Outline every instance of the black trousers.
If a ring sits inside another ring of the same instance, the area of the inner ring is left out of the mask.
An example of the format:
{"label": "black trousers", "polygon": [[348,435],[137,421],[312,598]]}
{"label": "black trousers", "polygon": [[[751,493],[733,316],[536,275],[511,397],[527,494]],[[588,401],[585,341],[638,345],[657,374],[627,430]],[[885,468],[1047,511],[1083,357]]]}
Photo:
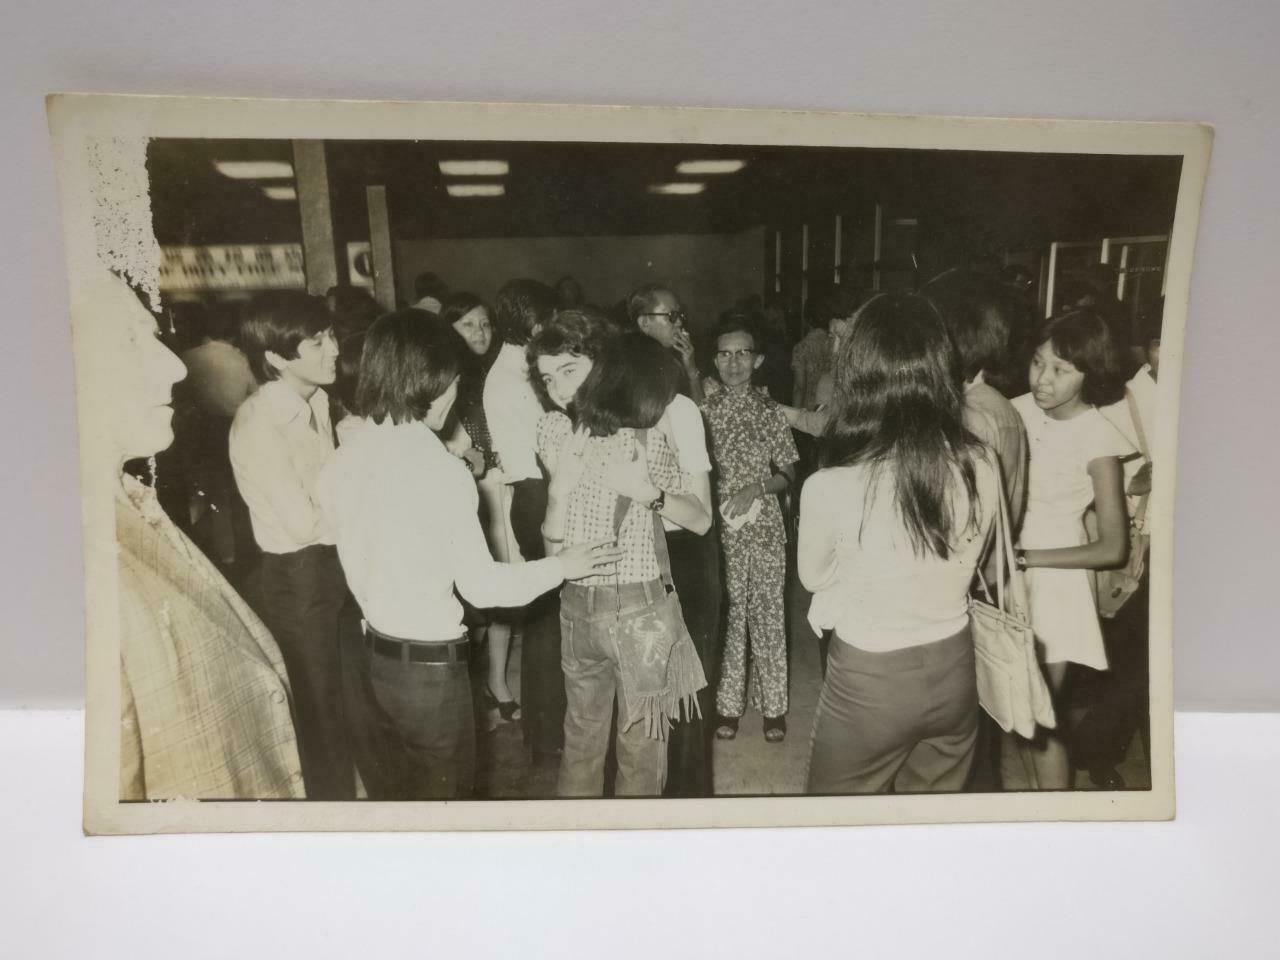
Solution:
{"label": "black trousers", "polygon": [[405,779],[403,751],[398,748],[398,735],[394,722],[378,703],[372,686],[369,655],[361,628],[361,611],[353,596],[348,595],[339,620],[342,661],[343,697],[348,742],[353,761],[370,800],[397,799],[404,791],[397,793],[394,788]]}
{"label": "black trousers", "polygon": [[[525,608],[522,624],[521,685],[522,722],[526,744],[537,754],[554,753],[563,748],[566,694],[560,656],[559,594],[555,590],[538,598]],[[511,512],[512,528],[523,558],[527,561],[541,559],[545,553],[540,529],[547,509],[547,483],[542,478],[514,482]]]}
{"label": "black trousers", "polygon": [[260,569],[260,615],[281,649],[292,692],[296,734],[307,799],[347,800],[355,798],[353,766],[347,737],[343,692],[343,678],[339,618],[348,591],[334,546],[317,545],[287,554],[263,554]]}
{"label": "black trousers", "polygon": [[1100,674],[1097,697],[1072,732],[1072,759],[1076,768],[1093,771],[1115,768],[1122,761],[1135,733],[1142,734],[1149,755],[1150,722],[1149,691],[1149,568],[1141,578],[1138,589],[1113,619],[1101,621],[1110,669]]}
{"label": "black trousers", "polygon": [[401,756],[396,779],[386,785],[386,800],[469,799],[474,789],[476,768],[476,728],[467,657],[448,663],[412,663],[374,651],[368,651],[369,671],[376,704],[394,724],[393,747]]}
{"label": "black trousers", "polygon": [[712,797],[712,740],[715,724],[715,691],[717,682],[722,601],[721,561],[718,534],[714,528],[702,537],[687,531],[667,532],[667,540],[674,584],[680,597],[686,623],[709,684],[697,694],[702,716],[684,719],[673,727],[668,741],[668,776],[664,797]]}

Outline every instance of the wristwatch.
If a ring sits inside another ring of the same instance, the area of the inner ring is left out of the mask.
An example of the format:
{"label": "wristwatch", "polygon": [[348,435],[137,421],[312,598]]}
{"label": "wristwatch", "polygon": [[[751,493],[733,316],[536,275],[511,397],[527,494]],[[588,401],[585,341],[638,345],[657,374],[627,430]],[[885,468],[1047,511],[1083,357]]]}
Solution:
{"label": "wristwatch", "polygon": [[1019,549],[1014,551],[1014,560],[1016,568],[1023,570],[1027,570],[1027,561],[1025,553],[1022,549]]}
{"label": "wristwatch", "polygon": [[660,489],[657,497],[646,505],[648,509],[654,512],[661,512],[665,505],[665,491]]}

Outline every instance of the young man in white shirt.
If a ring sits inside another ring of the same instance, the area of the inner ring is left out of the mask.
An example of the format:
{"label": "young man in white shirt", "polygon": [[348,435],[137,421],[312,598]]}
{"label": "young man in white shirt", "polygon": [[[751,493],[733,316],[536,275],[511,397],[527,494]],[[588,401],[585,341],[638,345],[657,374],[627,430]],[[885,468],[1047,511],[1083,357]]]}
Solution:
{"label": "young man in white shirt", "polygon": [[259,612],[281,649],[293,692],[298,742],[308,799],[354,800],[355,782],[343,708],[339,616],[347,593],[331,530],[319,508],[314,484],[335,448],[325,387],[335,380],[338,351],[325,301],[294,290],[261,294],[248,307],[241,328],[241,342],[260,389],[239,407],[230,430],[229,453],[236,484],[249,510],[254,536],[261,551]]}
{"label": "young man in white shirt", "polygon": [[[494,326],[502,344],[486,378],[482,400],[493,446],[503,480],[511,489],[510,527],[521,557],[527,562],[544,556],[541,528],[547,505],[547,483],[536,457],[536,428],[543,411],[531,385],[525,349],[530,339],[555,314],[555,294],[548,286],[530,279],[513,279],[502,286],[494,302]],[[557,762],[563,747],[566,695],[560,659],[559,597],[553,593],[541,597],[523,611],[521,631],[521,706],[524,737],[536,761]]]}
{"label": "young man in white shirt", "polygon": [[[674,584],[680,596],[687,625],[709,684],[698,693],[702,717],[687,718],[674,726],[669,736],[668,775],[664,795],[671,797],[712,796],[711,745],[719,651],[719,627],[722,589],[720,543],[715,524],[704,534],[694,533],[664,519]],[[692,491],[714,517],[716,511],[711,507],[710,462],[703,418],[696,401],[702,398],[701,379],[697,370],[692,341],[684,327],[685,314],[677,295],[662,286],[650,285],[635,289],[627,298],[628,315],[639,330],[670,349],[680,360],[691,394],[678,394],[667,408],[663,423],[669,426],[668,438]]]}
{"label": "young man in white shirt", "polygon": [[456,398],[459,360],[455,340],[408,309],[382,317],[367,331],[356,403],[365,422],[350,435],[322,473],[318,490],[352,591],[364,613],[370,677],[376,702],[393,723],[405,778],[390,791],[397,799],[468,798],[475,782],[475,727],[468,670],[470,642],[454,590],[478,608],[522,606],[567,580],[611,570],[621,555],[608,541],[581,545],[552,557],[515,565],[493,561],[478,518],[478,492],[466,465],[448,452],[438,436]]}

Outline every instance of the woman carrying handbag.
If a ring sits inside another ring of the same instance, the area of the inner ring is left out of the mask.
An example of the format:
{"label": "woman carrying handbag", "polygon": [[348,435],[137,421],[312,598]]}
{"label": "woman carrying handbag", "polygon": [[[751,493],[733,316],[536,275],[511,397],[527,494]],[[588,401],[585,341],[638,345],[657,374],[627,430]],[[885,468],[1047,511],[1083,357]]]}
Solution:
{"label": "woman carrying handbag", "polygon": [[968,592],[999,506],[998,470],[994,454],[964,427],[960,372],[954,350],[934,306],[919,296],[879,295],[860,308],[838,359],[822,468],[803,487],[797,565],[802,584],[815,593],[809,620],[816,630],[835,628],[815,721],[806,792],[820,794],[959,791],[964,787],[972,765],[979,722],[974,643],[968,608]]}

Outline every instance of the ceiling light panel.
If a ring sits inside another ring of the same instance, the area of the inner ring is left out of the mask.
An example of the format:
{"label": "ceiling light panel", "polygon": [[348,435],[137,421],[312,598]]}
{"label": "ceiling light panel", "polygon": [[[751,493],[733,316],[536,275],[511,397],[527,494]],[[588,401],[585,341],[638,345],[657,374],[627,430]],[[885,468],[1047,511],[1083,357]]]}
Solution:
{"label": "ceiling light panel", "polygon": [[215,168],[223,175],[233,179],[254,180],[291,179],[295,175],[291,163],[276,161],[214,161]]}
{"label": "ceiling light panel", "polygon": [[441,174],[447,176],[506,176],[509,172],[509,165],[507,161],[497,160],[443,160],[438,163]]}
{"label": "ceiling light panel", "polygon": [[695,182],[672,182],[674,183],[651,184],[648,189],[650,193],[665,195],[692,195],[702,193],[705,189],[706,184]]}
{"label": "ceiling light panel", "polygon": [[455,197],[494,197],[503,196],[506,188],[501,184],[469,184],[457,183],[447,185],[446,189],[449,195]]}
{"label": "ceiling light panel", "polygon": [[286,186],[266,186],[262,188],[263,195],[272,200],[283,201],[296,201],[297,197],[296,188],[291,185]]}
{"label": "ceiling light panel", "polygon": [[729,159],[711,159],[709,160],[693,160],[683,161],[677,164],[676,170],[678,174],[695,176],[704,175],[720,175],[737,173],[745,167],[745,161]]}

